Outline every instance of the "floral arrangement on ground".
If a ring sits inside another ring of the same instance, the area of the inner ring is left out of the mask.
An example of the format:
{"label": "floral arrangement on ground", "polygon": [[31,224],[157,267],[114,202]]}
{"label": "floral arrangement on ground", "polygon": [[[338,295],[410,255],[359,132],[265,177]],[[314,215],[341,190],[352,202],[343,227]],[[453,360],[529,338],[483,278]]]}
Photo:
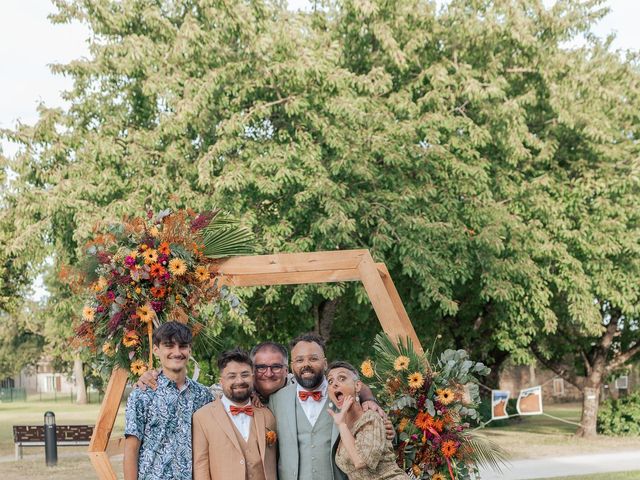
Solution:
{"label": "floral arrangement on ground", "polygon": [[502,449],[471,429],[471,423],[478,421],[479,390],[477,382],[479,376],[487,375],[490,370],[482,364],[471,361],[464,350],[445,350],[432,368],[427,355],[416,352],[409,338],[404,342],[394,342],[385,334],[379,334],[374,342],[375,359],[365,360],[361,366],[362,375],[367,378],[388,412],[397,434],[394,446],[398,463],[412,478],[423,480],[463,480],[476,478],[479,466],[486,466],[499,470],[506,460],[506,454]]}
{"label": "floral arrangement on ground", "polygon": [[102,365],[110,369],[116,366],[128,369],[134,375],[140,375],[153,364],[151,341],[153,329],[170,320],[188,324],[196,337],[214,314],[220,314],[221,309],[242,314],[239,300],[217,284],[213,261],[222,257],[251,253],[253,248],[253,235],[219,210],[197,213],[190,210],[164,210],[156,214],[149,211],[146,216],[127,219],[120,223],[107,226],[104,233],[97,234],[85,247],[85,257],[80,261],[79,278],[87,288],[87,298],[82,311],[82,319],[75,329],[76,340],[96,353]]}

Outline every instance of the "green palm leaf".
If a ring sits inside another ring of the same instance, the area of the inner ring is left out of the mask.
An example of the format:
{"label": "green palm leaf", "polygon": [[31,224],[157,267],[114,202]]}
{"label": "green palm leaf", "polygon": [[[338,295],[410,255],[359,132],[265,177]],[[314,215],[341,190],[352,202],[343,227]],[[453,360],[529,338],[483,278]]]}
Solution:
{"label": "green palm leaf", "polygon": [[209,258],[219,258],[238,255],[246,255],[254,253],[255,242],[255,238],[252,232],[245,227],[241,227],[238,221],[218,213],[211,221],[208,226],[202,230],[202,235],[204,247],[203,254]]}
{"label": "green palm leaf", "polygon": [[501,446],[481,435],[469,433],[464,433],[465,442],[471,447],[473,453],[473,457],[477,465],[482,467],[489,468],[501,473],[503,467],[508,464],[508,454]]}

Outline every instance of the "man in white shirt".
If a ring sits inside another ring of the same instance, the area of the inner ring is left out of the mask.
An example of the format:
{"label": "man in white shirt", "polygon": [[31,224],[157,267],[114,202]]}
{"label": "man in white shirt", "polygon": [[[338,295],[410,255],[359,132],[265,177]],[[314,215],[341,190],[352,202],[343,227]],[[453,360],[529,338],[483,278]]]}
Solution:
{"label": "man in white shirt", "polygon": [[324,340],[316,334],[308,333],[295,338],[291,344],[291,365],[297,383],[288,385],[272,395],[269,401],[269,407],[276,417],[278,430],[280,455],[278,463],[278,476],[280,480],[345,480],[346,476],[336,467],[334,460],[334,450],[337,444],[338,433],[327,411],[329,407],[327,382],[324,375],[327,365]]}
{"label": "man in white shirt", "polygon": [[221,354],[218,360],[218,366],[220,370],[220,382],[223,394],[218,401],[210,404],[196,412],[193,417],[193,468],[194,480],[276,480],[276,426],[274,417],[268,409],[254,407],[251,403],[250,398],[253,391],[253,367],[249,354],[239,349],[234,349]]}

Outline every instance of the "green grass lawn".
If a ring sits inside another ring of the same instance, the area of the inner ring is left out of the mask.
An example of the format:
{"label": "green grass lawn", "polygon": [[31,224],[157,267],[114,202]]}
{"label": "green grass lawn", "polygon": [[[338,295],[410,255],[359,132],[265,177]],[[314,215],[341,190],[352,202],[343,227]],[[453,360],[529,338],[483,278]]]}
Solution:
{"label": "green grass lawn", "polygon": [[[573,435],[577,429],[577,425],[566,423],[544,415],[537,415],[533,416],[523,416],[515,417],[506,421],[496,421],[488,424],[487,430],[494,430],[515,431],[542,434],[560,434]],[[565,404],[552,404],[544,407],[544,412],[548,414],[570,422],[579,423],[581,414],[581,408],[580,404],[574,403],[567,403]]]}
{"label": "green grass lawn", "polygon": [[[640,449],[640,437],[606,437],[602,436],[592,439],[578,438],[574,436],[578,426],[565,423],[543,415],[518,417],[508,422],[491,423],[485,428],[479,431],[493,441],[504,448],[510,455],[512,459],[553,457],[584,454],[616,450],[635,450]],[[575,403],[546,405],[543,410],[550,415],[574,422],[579,422],[581,413],[580,404]]]}
{"label": "green grass lawn", "polygon": [[[79,405],[68,402],[49,402],[28,401],[24,402],[0,403],[0,457],[14,453],[12,425],[42,425],[45,411],[52,411],[56,414],[56,424],[95,424],[99,409],[99,404]],[[122,434],[124,427],[124,407],[121,406],[114,430],[114,434]],[[25,454],[38,451],[36,447],[24,449]],[[72,447],[63,447],[62,450]]]}

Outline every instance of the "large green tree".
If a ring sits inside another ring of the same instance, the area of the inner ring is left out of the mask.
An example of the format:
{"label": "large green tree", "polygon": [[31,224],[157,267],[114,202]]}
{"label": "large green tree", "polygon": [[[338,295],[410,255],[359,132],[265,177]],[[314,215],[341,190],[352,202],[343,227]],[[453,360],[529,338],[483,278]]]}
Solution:
{"label": "large green tree", "polygon": [[[540,1],[453,0],[440,8],[426,0],[324,2],[309,13],[290,13],[279,2],[223,0],[216,1],[60,0],[56,22],[83,20],[92,30],[90,57],[54,68],[74,79],[67,110],[42,108],[39,122],[4,134],[24,147],[8,164],[18,175],[8,195],[17,214],[7,241],[13,256],[39,263],[52,254],[56,264],[73,263],[97,220],[113,219],[149,206],[207,208],[215,203],[241,216],[260,238],[262,252],[370,248],[377,259],[387,263],[423,344],[443,333],[442,344],[466,348],[497,368],[509,353],[522,361],[530,356],[530,346],[551,364],[561,350],[550,342],[570,326],[586,338],[600,338],[611,317],[599,305],[621,310],[625,319],[634,317],[638,292],[614,272],[623,269],[626,281],[636,274],[638,225],[631,206],[637,198],[638,73],[634,58],[622,60],[593,38],[580,50],[566,47],[604,14],[596,2],[558,1],[549,9]],[[315,329],[330,339],[330,354],[355,360],[365,355],[378,326],[361,287],[340,284],[251,290],[245,296],[257,333],[231,327],[223,333],[246,345],[266,336],[283,341],[302,330]],[[629,328],[631,355],[638,338]],[[607,198],[599,217],[590,215]]]}

